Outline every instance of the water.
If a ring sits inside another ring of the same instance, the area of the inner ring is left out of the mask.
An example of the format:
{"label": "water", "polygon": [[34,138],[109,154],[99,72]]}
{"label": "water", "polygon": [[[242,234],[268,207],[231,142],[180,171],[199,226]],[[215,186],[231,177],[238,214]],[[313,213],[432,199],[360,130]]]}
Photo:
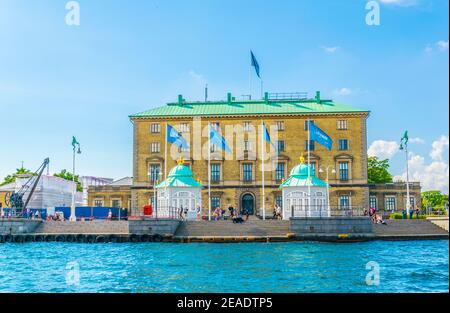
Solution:
{"label": "water", "polygon": [[[87,244],[51,243],[0,244],[0,292],[449,292],[449,242],[445,241],[401,241],[397,242],[379,241],[345,244],[295,242],[289,243],[199,244],[145,243],[133,244]],[[365,266],[371,260],[380,265],[380,280],[378,285],[366,285],[366,276],[369,272]]]}

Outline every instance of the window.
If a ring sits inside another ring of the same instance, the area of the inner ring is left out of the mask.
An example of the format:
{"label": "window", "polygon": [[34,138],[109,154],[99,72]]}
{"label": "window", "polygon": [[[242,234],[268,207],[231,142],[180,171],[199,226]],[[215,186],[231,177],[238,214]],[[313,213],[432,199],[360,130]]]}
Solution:
{"label": "window", "polygon": [[278,140],[277,142],[277,146],[278,152],[284,152],[285,150],[285,141],[283,140]]}
{"label": "window", "polygon": [[285,178],[285,163],[277,163],[275,174],[275,179],[278,181],[280,181]]}
{"label": "window", "polygon": [[151,164],[149,170],[149,180],[152,184],[153,183],[159,180],[160,178],[161,169],[159,164]]}
{"label": "window", "polygon": [[244,165],[243,163],[243,180],[246,182],[251,182],[253,179],[253,164],[249,163],[245,163]]}
{"label": "window", "polygon": [[211,205],[212,209],[216,209],[218,207],[220,208],[221,206],[220,197],[216,196],[212,196],[211,199]]}
{"label": "window", "polygon": [[277,131],[284,131],[285,129],[285,125],[284,121],[277,121],[276,123]]}
{"label": "window", "polygon": [[252,126],[251,122],[247,121],[245,122],[243,122],[243,130],[246,132],[250,132],[252,130]]}
{"label": "window", "polygon": [[211,126],[215,131],[220,132],[220,123],[218,122],[213,122],[209,124],[211,125]]}
{"label": "window", "polygon": [[152,142],[150,146],[151,153],[159,153],[160,151],[160,143],[158,142]]}
{"label": "window", "polygon": [[211,164],[211,181],[214,182],[219,182],[221,178],[221,165],[219,164]]}
{"label": "window", "polygon": [[121,206],[121,200],[119,199],[112,199],[111,202],[111,207],[116,208],[120,208]]}
{"label": "window", "polygon": [[190,147],[178,147],[178,151],[179,153],[188,152],[190,151]]}
{"label": "window", "polygon": [[277,195],[275,199],[276,205],[280,206],[281,207],[282,207],[283,201],[282,195]]}
{"label": "window", "polygon": [[311,170],[311,176],[318,176],[316,172],[316,167],[317,169],[316,162],[310,162]]}
{"label": "window", "polygon": [[337,129],[340,130],[347,130],[347,120],[338,120],[337,123]]}
{"label": "window", "polygon": [[369,201],[369,208],[373,208],[377,209],[377,197],[375,196],[370,196]]}
{"label": "window", "polygon": [[340,209],[349,209],[350,207],[350,197],[347,195],[341,195],[339,199]]}
{"label": "window", "polygon": [[[312,140],[310,140],[309,151],[314,151],[315,149],[315,142]],[[308,140],[305,140],[305,150],[308,151]]]}
{"label": "window", "polygon": [[252,149],[252,142],[248,140],[244,140],[244,151],[251,151]]}
{"label": "window", "polygon": [[179,132],[181,133],[184,133],[189,132],[189,124],[187,123],[182,123],[180,124],[180,128]]}
{"label": "window", "polygon": [[[410,204],[411,208],[415,208],[416,204],[415,198],[414,196],[410,196]],[[404,198],[405,208],[406,206],[406,195]]]}
{"label": "window", "polygon": [[161,128],[159,123],[153,123],[150,125],[150,129],[151,133],[160,133]]}
{"label": "window", "polygon": [[309,130],[308,122],[312,122],[310,123],[314,124],[314,120],[305,120],[304,123],[304,130],[307,131]]}
{"label": "window", "polygon": [[94,206],[97,207],[103,207],[103,200],[101,199],[95,199],[94,202]]}
{"label": "window", "polygon": [[339,139],[338,144],[339,150],[348,150],[348,140],[346,139]]}
{"label": "window", "polygon": [[347,181],[349,178],[349,163],[347,162],[340,162],[339,165],[339,170],[340,180],[343,181]]}
{"label": "window", "polygon": [[396,207],[396,201],[395,196],[386,196],[385,201],[385,210],[391,211],[395,211]]}

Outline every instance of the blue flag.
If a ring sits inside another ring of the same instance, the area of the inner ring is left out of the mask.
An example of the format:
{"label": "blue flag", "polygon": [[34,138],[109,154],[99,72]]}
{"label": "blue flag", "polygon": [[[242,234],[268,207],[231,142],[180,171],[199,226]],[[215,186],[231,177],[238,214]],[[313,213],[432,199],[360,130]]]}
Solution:
{"label": "blue flag", "polygon": [[254,55],[252,51],[250,51],[251,53],[251,67],[252,65],[255,69],[256,73],[259,78],[261,78],[260,75],[260,68],[255,56]]}
{"label": "blue flag", "polygon": [[222,150],[223,150],[226,152],[231,153],[231,150],[225,140],[221,134],[214,129],[211,124],[209,125],[210,131],[210,148],[212,144],[213,145],[214,145]]}
{"label": "blue flag", "polygon": [[311,140],[315,141],[324,146],[329,150],[333,149],[332,148],[333,140],[323,131],[319,128],[311,121],[309,121],[310,140]]}
{"label": "blue flag", "polygon": [[272,145],[277,152],[278,149],[271,140],[270,135],[267,128],[266,129],[265,123],[262,124],[263,130],[263,138],[264,140]]}
{"label": "blue flag", "polygon": [[180,132],[179,132],[169,124],[167,124],[167,142],[172,143],[176,145],[181,148],[189,148],[189,145],[186,140],[181,134]]}

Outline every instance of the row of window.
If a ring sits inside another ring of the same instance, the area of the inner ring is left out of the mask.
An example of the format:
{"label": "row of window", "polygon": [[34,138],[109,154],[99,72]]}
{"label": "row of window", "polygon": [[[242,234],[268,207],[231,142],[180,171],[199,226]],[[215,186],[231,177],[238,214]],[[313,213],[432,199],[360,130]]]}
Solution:
{"label": "row of window", "polygon": [[[337,130],[348,130],[348,120],[337,120]],[[161,124],[157,123],[151,123],[150,126],[150,133],[161,133]],[[245,132],[250,132],[254,130],[253,125],[251,121],[244,121],[242,125]],[[182,133],[185,132],[189,132],[190,128],[189,123],[180,123],[178,127],[178,131]],[[275,121],[276,131],[285,131],[285,121]],[[216,129],[214,130],[220,131],[220,123],[215,122],[210,124]],[[307,119],[304,123],[304,131],[308,130],[308,122]],[[310,121],[314,123],[314,120],[310,120]]]}
{"label": "row of window", "polygon": [[[122,203],[121,199],[111,199],[110,206],[114,208],[122,208]],[[93,204],[96,207],[104,207],[105,201],[102,199],[94,199]]]}
{"label": "row of window", "polygon": [[[385,196],[385,210],[388,211],[393,211],[397,210],[397,205],[396,196]],[[369,207],[377,209],[378,208],[377,197],[375,196],[370,196],[369,201]],[[411,196],[410,199],[410,204],[413,209],[416,205],[416,201],[415,197]],[[406,202],[406,198],[405,196],[404,202]]]}
{"label": "row of window", "polygon": [[[338,151],[344,151],[349,150],[349,143],[348,139],[338,139]],[[150,153],[161,153],[161,142],[151,142],[150,147]],[[278,140],[276,143],[278,152],[282,152],[286,151],[286,144],[284,140]],[[244,151],[253,151],[253,145],[252,141],[244,140]],[[315,151],[315,142],[311,140],[309,150],[311,151]],[[179,152],[190,152],[189,146],[184,148],[179,148]],[[211,147],[211,152],[221,151],[217,146],[213,145]],[[305,142],[305,150],[308,151],[308,139]]]}
{"label": "row of window", "polygon": [[[162,177],[161,166],[158,164],[150,164],[148,175],[150,182],[154,183],[160,181]],[[252,163],[242,163],[242,180],[245,182],[252,182],[254,179],[254,170],[253,172],[254,164]],[[222,165],[219,163],[212,163],[211,166],[211,181],[216,184],[222,180]],[[286,170],[286,163],[282,162],[276,163],[275,174],[275,180],[280,181],[286,178],[287,171]],[[346,162],[339,162],[339,180],[344,181],[349,181],[349,162],[345,161]],[[312,168],[315,170],[316,165],[315,163],[311,163]]]}

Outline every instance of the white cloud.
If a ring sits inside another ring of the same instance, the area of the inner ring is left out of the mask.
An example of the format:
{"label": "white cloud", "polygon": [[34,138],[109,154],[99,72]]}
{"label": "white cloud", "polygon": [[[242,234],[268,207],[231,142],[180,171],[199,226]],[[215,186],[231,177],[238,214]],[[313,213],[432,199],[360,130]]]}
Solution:
{"label": "white cloud", "polygon": [[203,81],[203,77],[202,75],[197,73],[193,70],[190,70],[189,72],[189,76],[195,80],[199,81]]}
{"label": "white cloud", "polygon": [[[446,194],[449,192],[449,164],[444,161],[444,156],[445,148],[449,146],[449,137],[443,134],[439,139],[434,141],[430,153],[432,159],[431,163],[427,164],[426,165],[424,157],[413,153],[411,153],[408,163],[409,169],[409,175],[410,181],[420,181],[424,191],[431,190],[439,190]],[[406,181],[406,171],[401,174],[394,177],[394,180]]]}
{"label": "white cloud", "polygon": [[449,47],[449,41],[447,41],[441,40],[436,43],[436,44],[441,51],[448,51]]}
{"label": "white cloud", "polygon": [[342,96],[348,96],[352,94],[353,93],[351,89],[350,88],[343,87],[343,88],[337,89],[333,92],[337,95]]}
{"label": "white cloud", "polygon": [[329,46],[331,47],[326,46],[322,46],[322,48],[325,52],[330,53],[334,53],[338,51],[340,47],[336,46]]}
{"label": "white cloud", "polygon": [[396,141],[375,140],[370,146],[368,150],[368,155],[371,156],[375,156],[382,160],[387,159],[391,159],[399,150],[399,145]]}
{"label": "white cloud", "polygon": [[449,137],[443,134],[440,138],[432,143],[432,149],[430,153],[430,157],[431,157],[433,161],[442,161],[443,159],[443,154],[445,150],[446,146],[447,148],[446,152],[447,151],[448,153],[449,141]]}
{"label": "white cloud", "polygon": [[394,5],[407,7],[408,6],[413,6],[418,4],[418,0],[377,0],[383,4],[388,5]]}
{"label": "white cloud", "polygon": [[417,137],[412,137],[414,138],[409,138],[409,143],[411,143],[424,144],[425,142],[425,140],[421,138]]}

